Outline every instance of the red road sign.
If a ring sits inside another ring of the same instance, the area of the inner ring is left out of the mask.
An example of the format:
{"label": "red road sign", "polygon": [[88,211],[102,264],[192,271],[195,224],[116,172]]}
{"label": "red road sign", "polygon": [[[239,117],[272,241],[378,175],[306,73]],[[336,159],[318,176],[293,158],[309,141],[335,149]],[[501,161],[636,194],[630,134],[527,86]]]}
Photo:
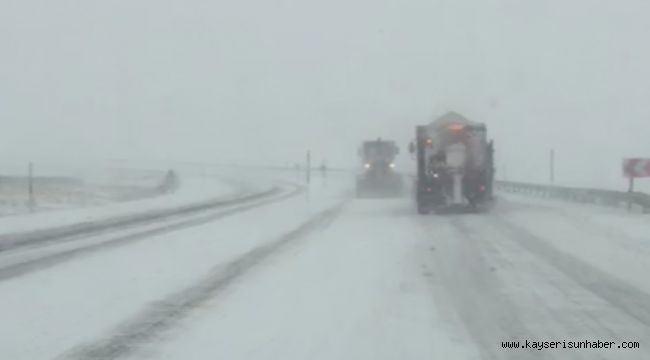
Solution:
{"label": "red road sign", "polygon": [[623,164],[623,168],[624,176],[631,178],[646,177],[650,177],[650,158],[643,159],[641,158],[636,158],[634,159],[624,159]]}

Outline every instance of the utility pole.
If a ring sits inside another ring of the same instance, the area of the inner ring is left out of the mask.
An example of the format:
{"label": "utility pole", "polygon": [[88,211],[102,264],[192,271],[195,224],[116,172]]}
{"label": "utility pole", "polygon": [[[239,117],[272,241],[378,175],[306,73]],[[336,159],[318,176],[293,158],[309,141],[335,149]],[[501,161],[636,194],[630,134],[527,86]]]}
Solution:
{"label": "utility pole", "polygon": [[629,212],[630,211],[632,210],[632,205],[634,193],[634,184],[635,186],[634,180],[634,176],[630,175],[629,178],[628,198],[627,208]]}
{"label": "utility pole", "polygon": [[33,163],[31,162],[30,162],[28,168],[28,203],[29,211],[34,213],[36,204],[34,190],[33,167]]}
{"label": "utility pole", "polygon": [[549,177],[550,183],[552,186],[555,182],[555,149],[551,149],[550,151],[549,162]]}
{"label": "utility pole", "polygon": [[306,183],[309,184],[310,184],[311,172],[311,156],[310,151],[307,151],[306,160]]}

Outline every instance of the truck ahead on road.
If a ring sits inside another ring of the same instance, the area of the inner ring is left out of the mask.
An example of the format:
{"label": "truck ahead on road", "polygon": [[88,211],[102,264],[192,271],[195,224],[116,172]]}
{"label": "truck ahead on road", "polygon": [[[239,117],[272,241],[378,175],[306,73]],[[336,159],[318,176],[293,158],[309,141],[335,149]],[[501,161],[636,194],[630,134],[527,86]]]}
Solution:
{"label": "truck ahead on road", "polygon": [[455,112],[449,112],[428,124],[416,127],[416,139],[410,146],[410,151],[415,154],[417,164],[414,190],[417,209],[420,214],[447,209],[466,209],[477,210],[493,199],[494,159],[493,160],[494,149],[493,142],[487,140],[487,129],[485,124],[473,122]]}
{"label": "truck ahead on road", "polygon": [[359,154],[362,166],[361,173],[357,175],[356,186],[356,191],[357,197],[387,197],[398,196],[403,193],[403,183],[402,176],[395,169],[395,157],[400,152],[394,141],[380,139],[363,142],[359,150]]}

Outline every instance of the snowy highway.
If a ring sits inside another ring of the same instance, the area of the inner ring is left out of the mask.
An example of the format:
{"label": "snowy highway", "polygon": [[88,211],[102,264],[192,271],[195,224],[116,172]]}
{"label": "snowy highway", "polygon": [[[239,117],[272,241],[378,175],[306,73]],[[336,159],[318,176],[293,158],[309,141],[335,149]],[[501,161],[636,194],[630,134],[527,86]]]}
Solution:
{"label": "snowy highway", "polygon": [[0,0],[0,360],[650,360],[650,46],[650,1],[397,0],[271,1],[142,0],[84,1]]}
{"label": "snowy highway", "polygon": [[[41,359],[393,359],[648,359],[650,342],[650,223],[646,216],[613,209],[538,200],[517,196],[501,196],[497,206],[488,214],[417,216],[411,199],[353,199],[353,177],[335,173],[325,180],[317,176],[309,187],[297,186],[295,177],[262,184],[257,189],[278,189],[267,196],[178,216],[35,246],[0,251],[0,350],[0,358],[16,360]],[[641,349],[504,349],[501,342],[524,341],[589,341],[638,342]]]}

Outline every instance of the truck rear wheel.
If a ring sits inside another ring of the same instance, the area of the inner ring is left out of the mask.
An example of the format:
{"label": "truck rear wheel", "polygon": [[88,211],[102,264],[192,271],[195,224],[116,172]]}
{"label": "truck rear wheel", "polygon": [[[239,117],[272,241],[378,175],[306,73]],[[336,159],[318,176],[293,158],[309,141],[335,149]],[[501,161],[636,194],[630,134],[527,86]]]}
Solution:
{"label": "truck rear wheel", "polygon": [[430,209],[422,204],[418,204],[417,207],[418,214],[425,215],[430,213]]}

